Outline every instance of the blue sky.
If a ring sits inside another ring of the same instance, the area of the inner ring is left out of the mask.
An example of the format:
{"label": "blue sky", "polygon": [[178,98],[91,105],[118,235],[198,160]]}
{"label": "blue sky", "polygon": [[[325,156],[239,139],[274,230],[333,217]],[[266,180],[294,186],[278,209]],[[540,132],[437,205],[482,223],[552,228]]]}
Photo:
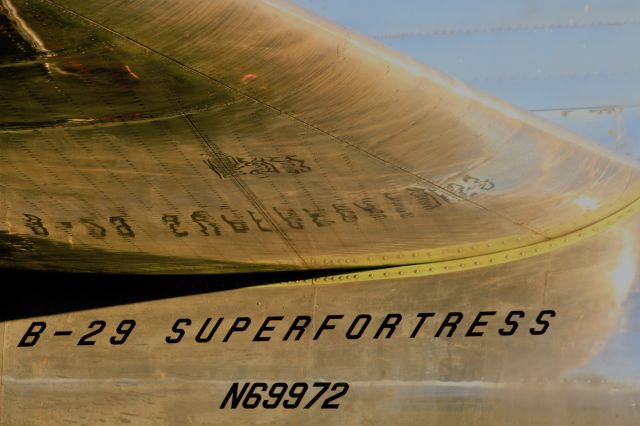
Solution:
{"label": "blue sky", "polygon": [[[640,161],[640,55],[636,54],[640,31],[640,2],[636,0],[484,0],[453,0],[449,1],[419,0],[295,0],[298,4],[339,24],[375,39],[428,65],[455,76],[476,87],[524,109],[533,110],[545,118],[610,148]],[[609,114],[602,114],[602,108],[608,108]]]}

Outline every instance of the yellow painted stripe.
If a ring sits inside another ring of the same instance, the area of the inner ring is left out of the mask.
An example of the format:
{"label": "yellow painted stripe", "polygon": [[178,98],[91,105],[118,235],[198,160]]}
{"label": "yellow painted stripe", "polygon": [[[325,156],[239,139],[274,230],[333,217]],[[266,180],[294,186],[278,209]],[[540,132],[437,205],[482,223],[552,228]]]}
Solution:
{"label": "yellow painted stripe", "polygon": [[[556,236],[562,236],[581,225],[566,223],[551,227],[545,227],[537,233],[533,233],[503,237],[490,240],[478,241],[447,246],[379,253],[345,255],[339,256],[334,255],[305,257],[306,264],[313,268],[321,269],[330,268],[366,268],[402,266],[412,264],[432,263],[478,256],[524,247],[547,241]],[[595,210],[584,213],[580,218],[582,225],[590,220],[597,223],[601,218],[595,216],[600,210]]]}
{"label": "yellow painted stripe", "polygon": [[369,270],[333,275],[311,279],[271,284],[263,287],[275,287],[309,285],[336,284],[391,279],[428,276],[475,269],[512,262],[533,257],[554,251],[575,244],[609,229],[640,211],[640,199],[638,199],[621,210],[589,226],[559,237],[521,247],[509,249],[488,254],[438,262],[413,264],[409,265]]}

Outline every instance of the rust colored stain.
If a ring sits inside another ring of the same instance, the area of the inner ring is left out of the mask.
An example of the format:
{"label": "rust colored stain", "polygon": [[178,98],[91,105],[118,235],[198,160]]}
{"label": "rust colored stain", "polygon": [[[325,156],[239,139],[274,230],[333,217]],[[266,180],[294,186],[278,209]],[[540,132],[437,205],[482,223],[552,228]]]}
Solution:
{"label": "rust colored stain", "polygon": [[241,81],[243,84],[247,84],[257,78],[257,75],[252,73],[248,73],[242,76]]}
{"label": "rust colored stain", "polygon": [[128,73],[130,75],[134,78],[138,80],[141,78],[134,72],[132,70],[128,65],[125,65],[124,68]]}

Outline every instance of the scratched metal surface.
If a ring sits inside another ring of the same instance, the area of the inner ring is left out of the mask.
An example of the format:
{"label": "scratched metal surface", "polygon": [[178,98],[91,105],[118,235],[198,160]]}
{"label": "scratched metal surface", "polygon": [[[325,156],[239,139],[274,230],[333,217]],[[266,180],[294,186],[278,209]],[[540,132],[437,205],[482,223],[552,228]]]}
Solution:
{"label": "scratched metal surface", "polygon": [[[640,224],[637,216],[585,241],[535,257],[476,270],[419,277],[406,276],[370,281],[364,273],[351,283],[298,282],[286,286],[249,289],[5,322],[4,332],[2,421],[6,425],[72,424],[308,424],[569,425],[634,425],[640,417],[640,376],[637,363],[639,306],[637,261]],[[218,409],[229,387],[235,381],[268,382],[325,381],[351,384],[338,409]],[[17,347],[32,321],[46,321],[46,328],[33,347]],[[114,329],[123,319],[134,319],[137,325],[123,345],[109,345],[109,337],[123,338]],[[106,321],[105,332],[92,337],[94,346],[76,346],[94,319]],[[357,339],[346,339],[350,325],[358,314],[371,314],[372,320]],[[298,314],[312,317],[297,341],[297,331],[285,340],[289,327]],[[181,341],[169,345],[165,339],[178,337],[171,327],[179,317],[191,320]],[[252,341],[266,316],[281,316],[263,336],[269,341]],[[458,328],[438,330],[449,312],[459,312],[463,316]],[[483,335],[465,336],[480,311],[496,312],[474,331]],[[387,314],[401,314],[397,327],[376,333]],[[228,335],[229,327],[239,316],[252,320],[247,329]],[[554,311],[543,334],[531,334],[542,329],[536,318],[545,309]],[[510,311],[523,311],[516,330],[504,321]],[[334,329],[327,328],[314,339],[326,315],[344,315],[331,321]],[[196,343],[195,338],[207,318],[212,318],[199,337],[207,342]],[[419,326],[419,313],[433,313]],[[53,336],[59,329],[73,332],[68,336]]]}
{"label": "scratched metal surface", "polygon": [[456,258],[530,244],[585,227],[627,206],[640,195],[639,168],[573,135],[414,62],[286,4],[239,1],[159,3],[142,1],[110,4],[107,8],[100,2],[28,2],[4,0],[3,6],[5,47],[0,90],[4,110],[0,144],[2,191],[2,265],[14,267],[119,272],[221,272],[390,265]]}

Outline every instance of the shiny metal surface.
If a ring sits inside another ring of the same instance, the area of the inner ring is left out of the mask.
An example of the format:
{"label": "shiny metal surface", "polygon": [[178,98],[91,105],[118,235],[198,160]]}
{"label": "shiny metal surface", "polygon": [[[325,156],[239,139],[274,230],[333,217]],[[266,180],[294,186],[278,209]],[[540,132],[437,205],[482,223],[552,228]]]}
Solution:
{"label": "shiny metal surface", "polygon": [[[637,366],[640,316],[639,244],[640,170],[637,165],[564,130],[281,1],[48,1],[0,0],[0,268],[148,274],[296,271],[326,271],[306,280],[112,306],[59,309],[53,315],[12,314],[19,298],[0,304],[0,424],[415,424],[632,425],[640,422],[640,370]],[[220,404],[234,382],[348,382],[339,409],[221,409]],[[44,296],[32,294],[33,301],[70,306],[49,282],[32,288],[52,287]],[[309,317],[298,339],[287,336],[298,319]],[[97,275],[116,288],[123,275]],[[367,323],[356,338],[353,333],[357,318]],[[237,281],[239,276],[210,276],[206,279]],[[175,323],[181,319],[185,334],[179,339]],[[274,328],[261,328],[270,316]],[[247,328],[232,332],[233,323]]]}
{"label": "shiny metal surface", "polygon": [[[527,259],[473,270],[419,277],[390,278],[371,281],[361,274],[357,282],[321,285],[320,281],[241,290],[6,322],[3,367],[3,421],[7,424],[62,424],[78,419],[86,424],[130,422],[134,424],[248,424],[470,424],[477,425],[608,424],[633,425],[638,420],[640,397],[638,368],[621,363],[604,372],[596,357],[601,351],[619,361],[635,352],[636,326],[640,313],[638,301],[638,217],[574,245]],[[351,387],[338,410],[218,409],[230,385],[237,381],[293,382],[301,381],[348,382]],[[136,319],[137,327],[125,344],[116,347],[107,342],[122,319]],[[106,334],[95,336],[95,346],[76,346],[76,342],[95,319],[107,321]],[[46,321],[47,328],[33,348],[17,346],[32,321]],[[307,315],[313,320],[298,340],[284,338],[297,315]],[[350,326],[359,314],[370,314],[372,320],[357,339],[346,339]],[[171,328],[179,317],[192,320],[181,342],[167,345],[165,338],[177,336]],[[282,316],[265,335],[270,341],[253,341],[267,316]],[[457,329],[438,331],[450,311],[464,315]],[[386,316],[401,314],[396,330],[377,333]],[[523,311],[517,328],[510,336],[504,319],[513,311]],[[200,337],[205,338],[219,319],[223,319],[208,343],[194,341],[206,318],[212,318]],[[246,330],[226,335],[236,318],[249,318],[252,322]],[[494,312],[483,325],[469,331],[479,312]],[[344,315],[331,321],[336,329],[325,329],[313,340],[328,315]],[[536,321],[542,311],[553,311],[556,316],[544,315],[549,325],[545,333]],[[73,336],[55,337],[53,330],[73,330]],[[434,314],[420,325],[419,314]]]}
{"label": "shiny metal surface", "polygon": [[3,265],[15,267],[120,272],[215,272],[348,267],[401,264],[460,258],[531,244],[588,226],[632,203],[640,193],[639,169],[578,138],[429,69],[310,16],[292,6],[273,2],[128,2],[122,14],[95,2],[5,2],[5,21],[14,46],[2,67],[3,101],[6,107],[2,132]]}
{"label": "shiny metal surface", "polygon": [[640,136],[638,132],[640,97],[640,63],[633,53],[640,29],[640,4],[634,0],[562,0],[488,0],[481,3],[465,0],[442,2],[434,0],[361,1],[319,0],[296,0],[296,3],[352,30],[370,37],[411,57],[517,106],[535,113],[606,147],[640,161]]}
{"label": "shiny metal surface", "polygon": [[490,0],[480,3],[463,0],[455,0],[444,3],[433,0],[400,0],[393,2],[378,0],[344,2],[337,0],[296,0],[296,3],[348,28],[377,40],[392,48],[527,110],[586,108],[609,106],[638,106],[640,67],[632,52],[640,29],[640,6],[635,0],[565,0],[561,2],[550,0]]}

